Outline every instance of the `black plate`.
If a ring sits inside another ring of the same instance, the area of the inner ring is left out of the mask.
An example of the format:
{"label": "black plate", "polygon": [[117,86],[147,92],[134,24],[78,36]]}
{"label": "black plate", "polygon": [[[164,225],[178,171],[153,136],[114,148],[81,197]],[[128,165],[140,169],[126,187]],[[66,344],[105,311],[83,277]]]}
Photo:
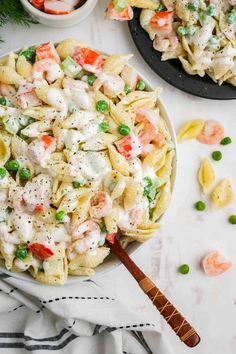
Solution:
{"label": "black plate", "polygon": [[202,79],[199,75],[191,76],[185,72],[180,61],[176,60],[161,61],[161,53],[153,49],[152,42],[146,32],[141,26],[139,21],[140,9],[134,9],[134,17],[132,21],[129,21],[129,29],[135,44],[144,59],[151,68],[161,77],[170,84],[181,90],[194,95],[197,96],[210,99],[225,100],[236,99],[236,87],[226,83],[219,86],[215,83],[206,75]]}

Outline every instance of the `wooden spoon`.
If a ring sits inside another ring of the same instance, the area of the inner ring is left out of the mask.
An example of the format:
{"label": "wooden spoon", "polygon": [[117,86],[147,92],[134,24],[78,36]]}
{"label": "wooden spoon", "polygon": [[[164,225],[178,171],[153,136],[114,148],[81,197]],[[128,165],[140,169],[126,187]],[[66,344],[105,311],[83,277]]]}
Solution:
{"label": "wooden spoon", "polygon": [[133,261],[121,246],[117,238],[117,234],[113,233],[106,236],[107,243],[113,252],[120,260],[137,281],[139,285],[156,307],[160,313],[171,327],[180,339],[183,342],[189,347],[194,347],[198,345],[200,341],[200,337],[199,336],[194,329],[186,320],[182,315],[170,302],[165,296],[156,286],[141,270]]}

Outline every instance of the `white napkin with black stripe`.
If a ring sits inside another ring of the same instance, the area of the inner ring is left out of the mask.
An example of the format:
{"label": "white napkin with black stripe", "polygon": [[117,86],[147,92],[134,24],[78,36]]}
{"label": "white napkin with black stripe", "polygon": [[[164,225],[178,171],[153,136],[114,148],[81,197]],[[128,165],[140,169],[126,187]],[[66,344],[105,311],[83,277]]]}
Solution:
{"label": "white napkin with black stripe", "polygon": [[75,282],[61,287],[46,286],[17,279],[0,273],[0,353],[14,354],[30,352],[42,354],[58,351],[62,353],[81,354],[171,354],[172,350],[161,333],[158,325],[139,315],[113,297],[103,291],[100,285],[100,277],[96,282],[92,281]]}

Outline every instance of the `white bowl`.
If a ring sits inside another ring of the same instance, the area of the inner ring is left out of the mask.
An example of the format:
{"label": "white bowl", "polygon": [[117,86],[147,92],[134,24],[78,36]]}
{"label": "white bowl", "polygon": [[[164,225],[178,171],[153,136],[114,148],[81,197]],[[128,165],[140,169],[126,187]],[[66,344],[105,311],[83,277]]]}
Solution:
{"label": "white bowl", "polygon": [[[93,279],[103,275],[113,270],[122,264],[115,256],[111,254],[104,262],[95,269],[96,274],[91,277],[85,276],[69,276],[66,284],[83,281],[89,279]],[[158,98],[158,105],[160,109],[161,116],[163,117],[166,122],[168,128],[172,138],[172,140],[176,150],[177,146],[177,141],[174,127],[172,121],[166,108],[164,103],[161,98]],[[30,274],[26,272],[20,273],[16,273],[8,271],[5,267],[0,265],[0,271],[18,279],[39,284],[39,282],[33,279]],[[143,245],[143,243],[133,242],[126,249],[127,253],[131,256]],[[175,181],[176,174],[177,154],[177,150],[174,158],[171,180],[171,188],[173,193]],[[147,90],[153,90],[152,86],[144,76],[138,71],[139,78],[144,81],[146,85]],[[22,51],[22,47],[9,52],[1,56],[0,55],[0,59],[5,57],[10,54],[10,52],[18,52]],[[111,53],[107,53],[101,52],[95,48],[94,49],[104,55],[111,55]],[[56,46],[59,43],[55,43]]]}
{"label": "white bowl", "polygon": [[23,6],[28,13],[35,19],[42,24],[46,25],[47,26],[60,28],[73,26],[74,25],[84,20],[92,11],[95,7],[97,3],[98,0],[87,0],[84,5],[83,5],[79,8],[73,11],[72,13],[63,15],[56,15],[44,13],[44,12],[39,10],[32,5],[28,0],[20,0]]}

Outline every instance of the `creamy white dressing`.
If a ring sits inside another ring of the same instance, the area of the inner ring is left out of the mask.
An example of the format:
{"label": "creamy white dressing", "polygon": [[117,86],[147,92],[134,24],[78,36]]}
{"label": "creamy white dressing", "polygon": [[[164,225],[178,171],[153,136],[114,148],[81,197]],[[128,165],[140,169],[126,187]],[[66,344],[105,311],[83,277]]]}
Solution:
{"label": "creamy white dressing", "polygon": [[47,100],[49,104],[53,107],[62,111],[67,111],[68,109],[68,107],[63,94],[61,90],[54,87],[50,87],[47,92]]}

